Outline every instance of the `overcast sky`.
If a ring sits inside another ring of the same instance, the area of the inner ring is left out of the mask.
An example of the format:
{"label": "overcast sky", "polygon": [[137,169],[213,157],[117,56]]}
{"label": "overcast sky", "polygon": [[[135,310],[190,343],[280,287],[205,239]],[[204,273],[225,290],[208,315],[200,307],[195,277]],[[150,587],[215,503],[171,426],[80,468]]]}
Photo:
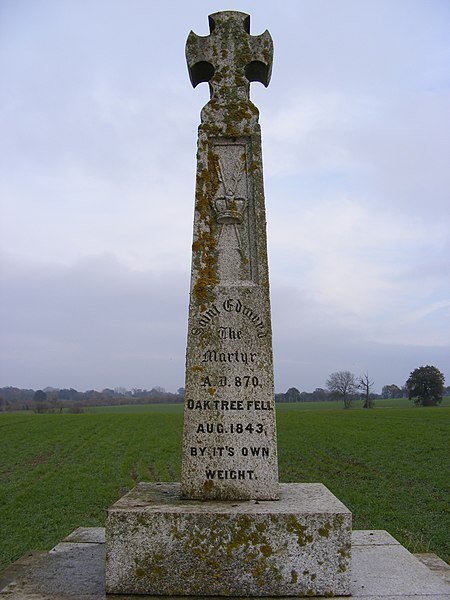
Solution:
{"label": "overcast sky", "polygon": [[293,386],[305,392],[324,386],[329,373],[347,369],[358,375],[368,371],[378,392],[385,383],[403,385],[413,368],[433,363],[450,379],[450,5],[447,0],[237,0],[231,5],[213,0],[0,0],[0,111],[1,293],[0,384],[37,389],[47,386],[85,389],[163,387],[172,392],[183,385],[194,200],[196,136],[200,110],[208,99],[208,85],[190,86],[184,55],[185,40],[191,29],[201,36],[208,34],[208,13],[229,9],[250,13],[252,34],[270,30],[275,48],[272,80],[268,88],[252,83],[250,96],[260,109],[263,140],[276,388],[279,392]]}

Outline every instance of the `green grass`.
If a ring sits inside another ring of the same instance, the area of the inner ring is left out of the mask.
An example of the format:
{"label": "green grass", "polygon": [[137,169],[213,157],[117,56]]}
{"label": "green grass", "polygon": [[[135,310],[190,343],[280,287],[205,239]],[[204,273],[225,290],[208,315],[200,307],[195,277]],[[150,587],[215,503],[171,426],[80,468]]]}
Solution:
{"label": "green grass", "polygon": [[[83,410],[89,413],[115,414],[120,413],[137,413],[158,412],[162,411],[166,413],[171,412],[175,413],[182,412],[183,408],[182,404],[162,404],[132,405],[123,404],[125,405],[109,406],[88,407]],[[317,410],[342,409],[342,401],[328,401],[324,402],[277,403],[277,410],[283,410],[283,407],[288,407],[288,410]],[[374,408],[406,408],[415,407],[414,403],[406,398],[401,398],[397,399],[378,399],[374,401]],[[354,401],[352,410],[357,410],[362,409],[362,400]],[[442,399],[441,407],[450,406],[450,395]]]}
{"label": "green grass", "polygon": [[[54,415],[0,414],[0,438],[2,442],[0,465],[0,567],[29,550],[50,548],[78,526],[100,526],[104,524],[106,508],[139,480],[176,481],[180,479],[182,405],[154,405],[150,406],[102,407],[96,414]],[[323,482],[354,512],[354,528],[386,529],[412,551],[431,551],[448,560],[448,507],[448,444],[450,424],[450,408],[394,408],[384,411],[379,400],[374,410],[344,410],[334,403],[279,404],[278,412],[280,480],[286,482]]]}
{"label": "green grass", "polygon": [[450,550],[448,545],[449,517],[448,506],[450,415],[450,408],[413,408],[389,410],[349,411],[341,410],[317,412],[295,410],[296,405],[278,411],[280,479],[284,481],[317,481],[323,483],[353,511],[355,529],[386,529],[412,552],[433,551],[448,561]]}
{"label": "green grass", "polygon": [[177,404],[159,404],[129,405],[105,406],[88,407],[84,409],[84,412],[95,414],[117,414],[121,413],[130,414],[154,413],[158,414],[162,413],[167,414],[182,414],[183,410],[183,403]]}

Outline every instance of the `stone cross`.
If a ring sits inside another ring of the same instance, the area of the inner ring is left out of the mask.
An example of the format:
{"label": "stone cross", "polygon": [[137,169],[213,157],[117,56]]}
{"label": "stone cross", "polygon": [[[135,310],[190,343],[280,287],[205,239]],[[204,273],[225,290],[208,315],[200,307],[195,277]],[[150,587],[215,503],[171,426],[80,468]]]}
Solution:
{"label": "stone cross", "polygon": [[196,193],[187,351],[182,473],[182,496],[188,498],[229,500],[278,499],[278,478],[271,325],[261,141],[257,110],[248,97],[250,81],[259,81],[267,86],[270,79],[273,49],[271,37],[267,31],[258,37],[249,35],[249,16],[241,12],[227,11],[209,16],[211,34],[202,38],[191,32],[186,45],[187,63],[192,84],[209,81],[211,98],[202,111],[198,140]]}
{"label": "stone cross", "polygon": [[236,98],[249,98],[249,92],[250,82],[259,81],[267,87],[270,80],[272,66],[273,48],[272,38],[267,30],[259,36],[250,36],[250,18],[248,14],[232,11],[214,13],[209,16],[210,35],[203,37],[196,35],[193,31],[189,34],[186,46],[186,55],[191,83],[195,87],[202,82],[209,82],[212,100],[228,102],[234,102]]}

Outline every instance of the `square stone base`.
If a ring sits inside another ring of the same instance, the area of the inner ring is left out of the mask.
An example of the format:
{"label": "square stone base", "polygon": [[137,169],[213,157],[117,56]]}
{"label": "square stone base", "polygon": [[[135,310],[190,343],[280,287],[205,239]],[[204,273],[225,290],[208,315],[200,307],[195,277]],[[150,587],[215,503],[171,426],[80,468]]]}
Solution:
{"label": "square stone base", "polygon": [[179,483],[141,483],[109,509],[106,527],[106,593],[187,596],[324,596],[350,595],[351,512],[322,484],[280,484],[280,501],[205,501],[181,499]]}

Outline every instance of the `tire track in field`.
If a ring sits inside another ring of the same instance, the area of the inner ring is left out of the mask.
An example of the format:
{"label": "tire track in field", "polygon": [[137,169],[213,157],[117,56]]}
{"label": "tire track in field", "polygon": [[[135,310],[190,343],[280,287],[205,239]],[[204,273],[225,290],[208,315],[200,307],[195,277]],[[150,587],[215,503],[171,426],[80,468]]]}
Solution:
{"label": "tire track in field", "polygon": [[166,470],[169,476],[169,480],[174,482],[177,480],[177,476],[174,469],[173,470],[173,466],[169,463],[170,464],[166,464]]}
{"label": "tire track in field", "polygon": [[138,469],[136,464],[133,464],[130,471],[130,475],[131,479],[135,482],[138,482],[140,478],[139,477]]}
{"label": "tire track in field", "polygon": [[148,471],[150,479],[151,480],[149,481],[156,482],[160,480],[158,473],[158,471],[154,463],[149,463],[148,467]]}

